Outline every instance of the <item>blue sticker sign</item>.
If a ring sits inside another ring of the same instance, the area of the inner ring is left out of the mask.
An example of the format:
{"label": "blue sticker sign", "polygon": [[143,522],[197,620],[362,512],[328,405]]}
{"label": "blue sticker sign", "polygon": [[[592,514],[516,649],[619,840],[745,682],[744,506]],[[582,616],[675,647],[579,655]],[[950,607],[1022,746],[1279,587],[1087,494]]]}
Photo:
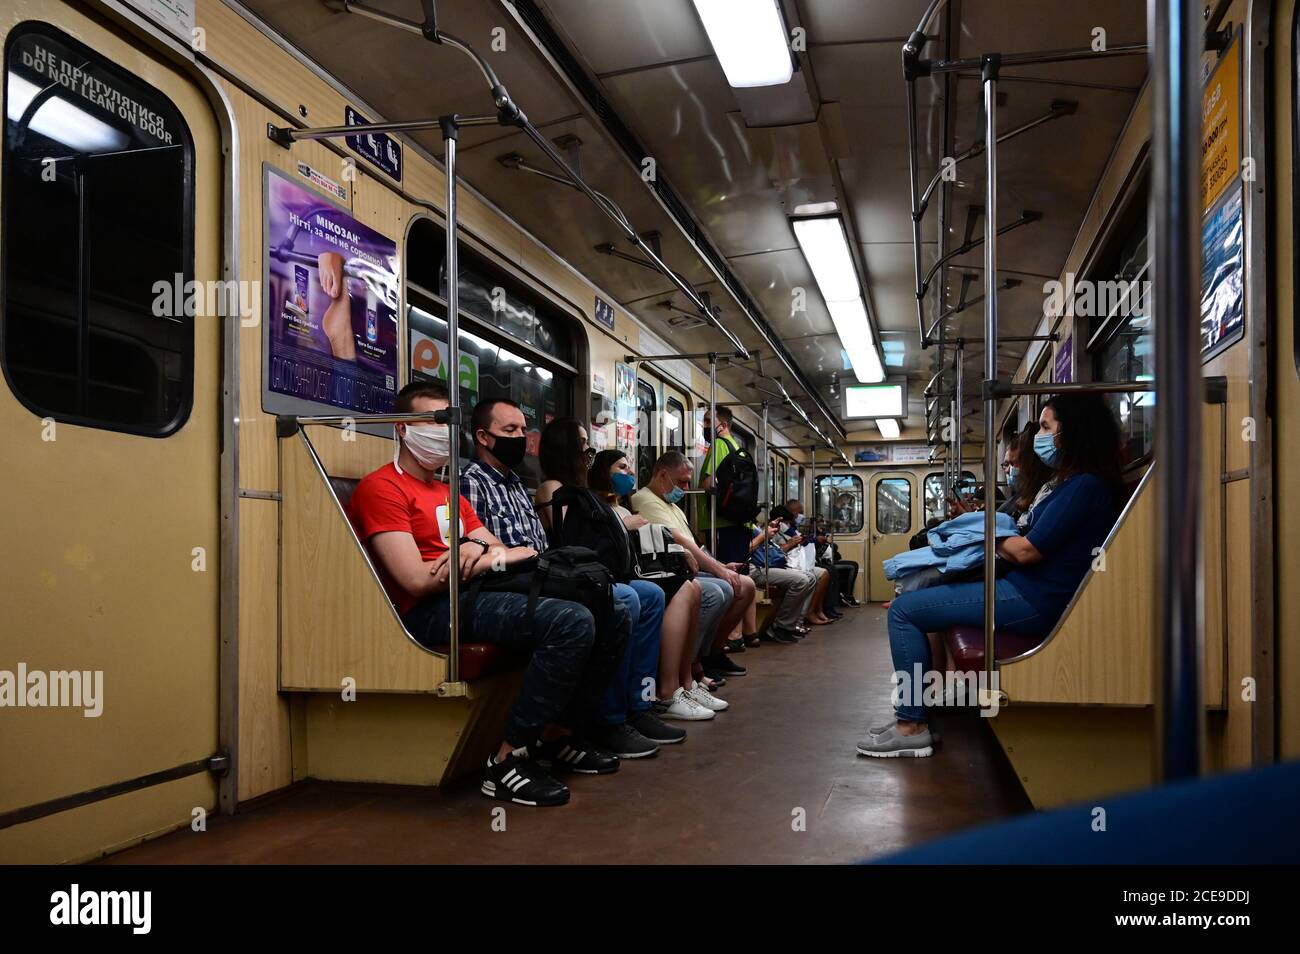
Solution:
{"label": "blue sticker sign", "polygon": [[614,316],[614,311],[612,305],[599,297],[595,297],[595,320],[612,331],[615,323]]}
{"label": "blue sticker sign", "polygon": [[1054,371],[1055,371],[1054,383],[1073,383],[1073,335],[1071,334],[1058,346],[1055,361]]}
{"label": "blue sticker sign", "polygon": [[[365,133],[355,136],[346,136],[346,142],[350,148],[397,182],[402,181],[402,146],[394,138],[382,133]],[[345,106],[345,126],[368,125],[371,121],[357,112],[350,106]]]}

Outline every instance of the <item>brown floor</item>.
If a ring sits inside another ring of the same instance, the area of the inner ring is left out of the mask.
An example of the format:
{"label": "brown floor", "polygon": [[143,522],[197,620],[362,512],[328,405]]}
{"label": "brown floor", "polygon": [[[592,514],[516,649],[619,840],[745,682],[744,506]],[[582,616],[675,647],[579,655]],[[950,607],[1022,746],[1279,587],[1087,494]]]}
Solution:
{"label": "brown floor", "polygon": [[[485,800],[470,779],[442,791],[306,783],[244,814],[212,819],[205,834],[184,829],[106,859],[105,863],[766,863],[847,862],[891,852],[962,828],[1029,810],[1028,801],[992,737],[973,712],[947,712],[935,719],[944,741],[930,759],[871,759],[855,755],[854,744],[868,726],[889,716],[890,662],[883,610],[875,606],[847,610],[845,618],[796,645],[767,645],[736,657],[751,670],[720,691],[734,706],[709,723],[689,724],[686,744],[666,747],[653,759],[625,763],[614,776],[571,778],[572,800],[564,808],[532,809]],[[493,808],[505,808],[506,832],[492,831]],[[800,808],[807,830],[792,830]]]}

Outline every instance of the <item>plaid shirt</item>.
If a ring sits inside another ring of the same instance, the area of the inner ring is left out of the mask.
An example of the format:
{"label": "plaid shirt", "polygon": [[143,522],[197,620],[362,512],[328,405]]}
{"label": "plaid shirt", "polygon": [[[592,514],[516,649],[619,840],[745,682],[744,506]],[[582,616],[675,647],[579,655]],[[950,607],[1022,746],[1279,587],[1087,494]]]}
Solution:
{"label": "plaid shirt", "polygon": [[534,507],[532,499],[519,476],[512,471],[504,475],[485,462],[475,459],[460,474],[461,494],[468,499],[474,511],[487,529],[507,547],[530,547],[540,552],[547,548],[547,539],[544,527]]}

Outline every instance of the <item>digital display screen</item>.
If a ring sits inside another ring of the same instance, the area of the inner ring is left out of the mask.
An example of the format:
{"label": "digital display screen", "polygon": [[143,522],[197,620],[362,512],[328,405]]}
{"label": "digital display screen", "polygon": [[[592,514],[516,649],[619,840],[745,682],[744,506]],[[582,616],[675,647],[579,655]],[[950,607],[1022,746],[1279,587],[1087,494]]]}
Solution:
{"label": "digital display screen", "polygon": [[844,410],[843,419],[902,418],[906,416],[906,396],[903,384],[852,385],[843,387]]}

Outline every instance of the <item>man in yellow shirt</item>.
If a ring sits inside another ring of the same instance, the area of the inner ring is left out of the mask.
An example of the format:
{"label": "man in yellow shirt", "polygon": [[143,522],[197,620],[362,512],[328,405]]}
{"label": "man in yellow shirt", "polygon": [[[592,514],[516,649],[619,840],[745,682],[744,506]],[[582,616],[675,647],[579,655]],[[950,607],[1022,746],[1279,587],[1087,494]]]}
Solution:
{"label": "man in yellow shirt", "polygon": [[678,505],[691,483],[691,464],[684,455],[676,451],[667,451],[655,462],[650,482],[631,496],[633,511],[652,523],[664,525],[674,532],[674,539],[689,551],[700,567],[699,582],[708,599],[710,589],[730,598],[725,613],[711,626],[702,604],[700,654],[706,672],[715,671],[725,675],[742,675],[744,670],[727,659],[722,647],[728,637],[741,622],[756,598],[756,588],[753,580],[713,557],[695,544],[687,518]]}
{"label": "man in yellow shirt", "polygon": [[[698,477],[698,486],[705,491],[712,490],[714,485],[713,475],[728,455],[744,447],[732,432],[733,413],[726,407],[716,407],[717,421],[713,421],[708,410],[704,413],[703,423],[705,439],[712,441],[712,454],[707,453],[702,457]],[[748,559],[751,527],[736,524],[719,514],[717,520],[716,556],[724,563],[745,563]],[[712,515],[709,497],[705,495],[700,500],[698,525],[705,539],[709,539]]]}

